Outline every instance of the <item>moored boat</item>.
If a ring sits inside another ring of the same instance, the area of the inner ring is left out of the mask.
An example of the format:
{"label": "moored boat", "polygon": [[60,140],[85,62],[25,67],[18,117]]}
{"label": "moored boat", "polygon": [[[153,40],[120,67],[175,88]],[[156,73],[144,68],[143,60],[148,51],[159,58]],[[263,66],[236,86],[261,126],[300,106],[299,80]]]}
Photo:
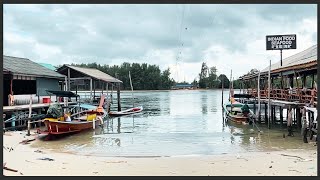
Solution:
{"label": "moored boat", "polygon": [[[93,110],[91,105],[84,105],[80,104],[76,106],[69,106],[74,108],[78,107],[85,110],[79,112],[72,115],[69,113],[64,114],[61,105],[57,103],[50,105],[49,110],[48,108],[47,114],[43,121],[47,129],[43,131],[38,128],[38,133],[40,134],[49,136],[47,139],[51,136],[57,136],[71,134],[79,132],[84,130],[93,129],[98,126],[103,124],[103,119],[107,114],[102,107],[104,99],[103,95],[99,107],[94,108]],[[90,109],[83,108],[88,106]]]}
{"label": "moored boat", "polygon": [[108,116],[115,117],[127,115],[129,115],[142,112],[143,108],[141,105],[140,107],[136,107],[132,108],[122,111],[116,112],[118,111],[110,111],[108,114],[110,115]]}
{"label": "moored boat", "polygon": [[231,99],[231,103],[225,104],[224,106],[224,110],[226,114],[227,119],[238,124],[247,124],[250,122],[250,118],[249,115],[250,111],[248,112],[249,109],[246,108],[248,108],[246,104],[243,104],[236,101],[232,98]]}

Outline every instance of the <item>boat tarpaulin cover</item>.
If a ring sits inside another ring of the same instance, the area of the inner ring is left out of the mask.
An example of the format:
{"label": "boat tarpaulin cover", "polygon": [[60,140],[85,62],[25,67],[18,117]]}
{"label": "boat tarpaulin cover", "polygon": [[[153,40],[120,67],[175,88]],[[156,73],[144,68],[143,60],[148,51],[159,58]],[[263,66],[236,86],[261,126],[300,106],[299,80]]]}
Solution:
{"label": "boat tarpaulin cover", "polygon": [[97,109],[97,106],[92,105],[88,104],[79,104],[81,105],[77,104],[79,105],[73,105],[70,107],[79,107],[90,110],[94,110]]}
{"label": "boat tarpaulin cover", "polygon": [[54,118],[58,118],[63,116],[63,115],[62,111],[63,113],[62,106],[58,103],[53,103],[55,104],[51,104],[48,109],[47,114],[48,115],[49,115]]}

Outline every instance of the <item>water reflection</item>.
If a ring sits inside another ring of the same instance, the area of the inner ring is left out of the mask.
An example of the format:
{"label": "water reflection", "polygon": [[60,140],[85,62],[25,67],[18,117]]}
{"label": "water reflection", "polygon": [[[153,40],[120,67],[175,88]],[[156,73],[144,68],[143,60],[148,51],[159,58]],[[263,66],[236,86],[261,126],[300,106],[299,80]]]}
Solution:
{"label": "water reflection", "polygon": [[[143,113],[127,116],[107,119],[103,128],[99,128],[65,138],[58,141],[50,142],[39,141],[33,145],[40,148],[54,149],[83,154],[93,154],[107,156],[125,156],[132,155],[136,156],[140,155],[144,156],[149,155],[161,155],[165,156],[172,155],[209,154],[234,153],[252,151],[258,151],[278,149],[315,148],[303,143],[300,136],[282,138],[282,133],[286,131],[278,128],[269,129],[264,125],[258,125],[262,132],[260,134],[255,127],[226,123],[224,114],[221,105],[222,100],[221,91],[213,90],[203,91],[174,91],[152,92],[139,92],[135,93],[135,105],[143,105],[144,109]],[[132,108],[131,92],[121,94],[122,109]],[[223,102],[227,102],[228,97],[225,95]],[[112,110],[118,110],[115,106]]]}

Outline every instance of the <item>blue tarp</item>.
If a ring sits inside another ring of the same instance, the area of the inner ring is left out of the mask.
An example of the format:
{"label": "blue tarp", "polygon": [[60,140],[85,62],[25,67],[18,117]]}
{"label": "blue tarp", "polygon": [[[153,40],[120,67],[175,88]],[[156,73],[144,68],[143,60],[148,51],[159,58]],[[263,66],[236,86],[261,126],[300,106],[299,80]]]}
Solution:
{"label": "blue tarp", "polygon": [[79,107],[80,106],[82,108],[90,110],[94,110],[97,109],[97,106],[95,106],[88,104],[82,104],[78,105],[71,105],[74,107]]}

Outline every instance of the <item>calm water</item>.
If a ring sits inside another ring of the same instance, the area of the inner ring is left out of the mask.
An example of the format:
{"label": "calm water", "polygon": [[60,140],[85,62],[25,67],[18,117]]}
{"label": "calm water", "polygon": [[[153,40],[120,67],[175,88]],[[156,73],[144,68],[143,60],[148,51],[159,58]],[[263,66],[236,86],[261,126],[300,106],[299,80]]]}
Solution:
{"label": "calm water", "polygon": [[[250,126],[224,124],[221,105],[222,99],[221,94],[221,90],[183,90],[179,91],[135,92],[135,106],[143,105],[144,109],[143,113],[119,118],[108,119],[105,123],[104,128],[99,128],[54,141],[40,141],[34,144],[36,147],[75,153],[105,156],[169,156],[192,155],[206,155],[230,153],[238,153],[250,151],[258,151],[288,149],[316,149],[312,145],[303,143],[299,132],[295,132],[295,137],[282,137],[283,133],[287,134],[287,130],[274,127],[269,131],[264,124],[258,125],[263,133],[258,133],[257,129]],[[122,109],[126,109],[132,106],[131,92],[122,92],[121,97]],[[227,91],[224,94],[224,102],[227,102],[228,96]],[[117,102],[115,98],[112,110],[116,110]]]}

